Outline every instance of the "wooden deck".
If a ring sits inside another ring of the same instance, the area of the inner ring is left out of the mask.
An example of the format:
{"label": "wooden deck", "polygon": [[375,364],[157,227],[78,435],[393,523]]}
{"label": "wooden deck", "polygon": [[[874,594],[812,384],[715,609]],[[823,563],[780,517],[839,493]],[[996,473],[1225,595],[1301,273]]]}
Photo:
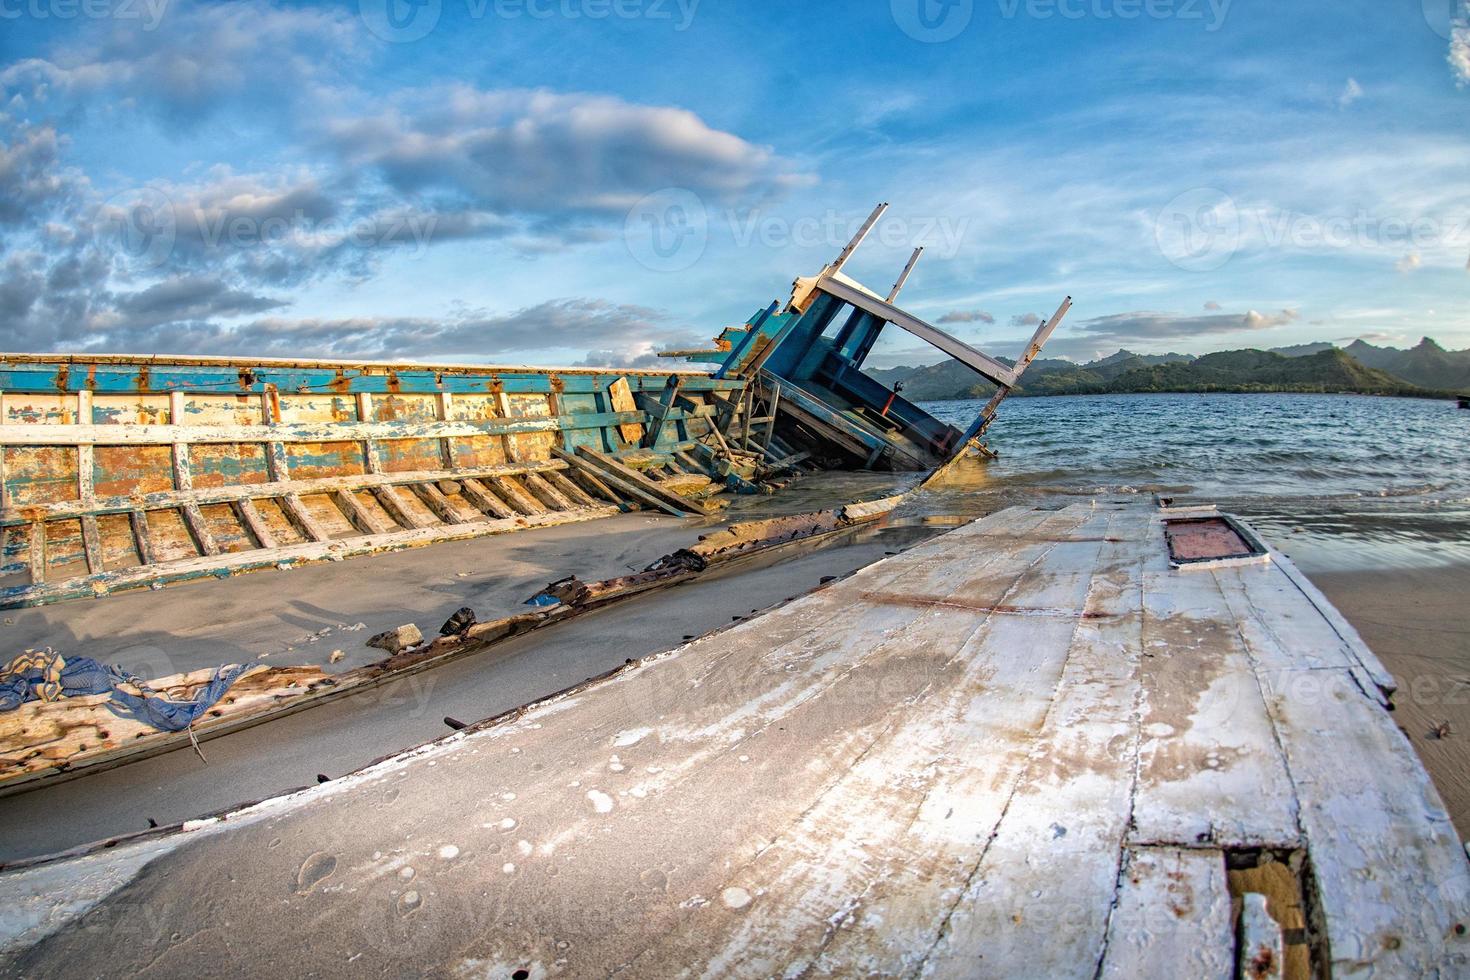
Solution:
{"label": "wooden deck", "polygon": [[9,970],[31,974],[407,972],[452,976],[877,974],[1050,977],[1463,976],[1470,974],[1470,864],[1430,781],[1385,706],[1393,682],[1347,624],[1285,559],[1171,568],[1159,511],[1099,501],[1054,510],[1014,508],[948,533],[772,611],[598,681],[333,782],[214,821],[0,875]]}

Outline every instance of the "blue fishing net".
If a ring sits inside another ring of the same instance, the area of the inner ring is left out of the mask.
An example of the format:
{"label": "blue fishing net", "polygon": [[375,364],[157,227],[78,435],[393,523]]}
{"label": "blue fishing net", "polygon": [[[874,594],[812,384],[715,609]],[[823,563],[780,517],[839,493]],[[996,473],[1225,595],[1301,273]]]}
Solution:
{"label": "blue fishing net", "polygon": [[[52,701],[71,696],[109,694],[111,710],[119,716],[140,721],[160,731],[182,731],[214,705],[246,670],[245,666],[230,664],[216,669],[210,679],[195,691],[195,698],[176,701],[154,691],[143,681],[118,667],[108,666],[89,658],[64,658],[50,650],[16,657],[0,670],[0,711],[11,711],[30,701]],[[123,684],[136,688],[141,694],[123,689]]]}

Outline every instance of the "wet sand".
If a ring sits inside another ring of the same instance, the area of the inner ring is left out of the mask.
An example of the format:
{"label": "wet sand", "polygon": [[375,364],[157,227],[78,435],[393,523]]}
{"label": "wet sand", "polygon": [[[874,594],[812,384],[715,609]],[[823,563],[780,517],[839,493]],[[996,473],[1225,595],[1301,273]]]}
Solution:
{"label": "wet sand", "polygon": [[[1304,571],[1356,628],[1400,685],[1395,698],[1399,725],[1404,729],[1440,792],[1463,840],[1470,837],[1470,563],[1421,567],[1346,570],[1314,569],[1301,562]],[[1442,737],[1434,730],[1446,721],[1450,731]]]}

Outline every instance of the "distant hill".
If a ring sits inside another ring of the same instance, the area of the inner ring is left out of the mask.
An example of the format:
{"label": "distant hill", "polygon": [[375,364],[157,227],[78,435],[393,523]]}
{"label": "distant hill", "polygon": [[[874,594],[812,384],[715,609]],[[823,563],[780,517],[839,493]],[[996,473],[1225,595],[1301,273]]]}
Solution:
{"label": "distant hill", "polygon": [[1385,371],[1408,382],[1427,388],[1446,389],[1459,389],[1470,388],[1470,350],[1447,351],[1432,339],[1426,337],[1410,350],[1376,347],[1358,339],[1343,350],[1368,367]]}
{"label": "distant hill", "polygon": [[[1324,342],[1265,350],[1250,349],[1220,352],[1197,357],[1185,354],[1141,355],[1126,350],[1083,364],[1057,359],[1039,359],[1031,365],[1015,395],[1044,395],[1138,392],[1249,391],[1349,392],[1408,395],[1440,394],[1470,387],[1470,350],[1451,353],[1427,338],[1409,351],[1375,347],[1360,340],[1343,349]],[[887,386],[902,381],[906,399],[925,401],[988,396],[995,388],[954,360],[935,365],[871,370],[865,372]]]}
{"label": "distant hill", "polygon": [[1271,348],[1270,352],[1289,357],[1296,357],[1312,355],[1327,350],[1333,349],[1335,345],[1328,342],[1313,342],[1283,347]]}

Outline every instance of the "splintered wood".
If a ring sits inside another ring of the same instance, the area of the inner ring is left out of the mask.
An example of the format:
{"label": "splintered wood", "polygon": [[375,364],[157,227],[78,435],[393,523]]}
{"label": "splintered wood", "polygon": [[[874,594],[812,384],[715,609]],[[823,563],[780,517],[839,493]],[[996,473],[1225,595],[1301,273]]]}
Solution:
{"label": "splintered wood", "polygon": [[[169,930],[188,936],[228,927],[232,945],[191,945],[187,967],[201,974],[269,966],[273,950],[292,950],[292,970],[329,972],[361,949],[361,934],[321,922],[371,922],[375,955],[408,970],[446,975],[864,975],[1117,978],[1298,976],[1305,956],[1314,975],[1446,977],[1470,974],[1470,868],[1434,788],[1382,703],[1391,682],[1357,636],[1297,579],[1287,560],[1187,571],[1172,569],[1159,515],[1137,505],[1079,504],[1056,510],[1013,508],[919,545],[798,600],[406,756],[196,834],[175,834],[170,853],[87,911],[87,929],[61,933],[27,960],[31,972],[133,972],[169,956],[164,939],[97,940],[125,927],[141,903],[170,908]],[[330,857],[337,875],[320,888],[282,889]],[[230,867],[230,887],[189,902],[186,887]],[[416,866],[412,922],[405,922],[401,867]],[[129,860],[123,847],[76,866],[77,889],[100,862]],[[66,900],[65,869],[50,868],[47,887]]]}

